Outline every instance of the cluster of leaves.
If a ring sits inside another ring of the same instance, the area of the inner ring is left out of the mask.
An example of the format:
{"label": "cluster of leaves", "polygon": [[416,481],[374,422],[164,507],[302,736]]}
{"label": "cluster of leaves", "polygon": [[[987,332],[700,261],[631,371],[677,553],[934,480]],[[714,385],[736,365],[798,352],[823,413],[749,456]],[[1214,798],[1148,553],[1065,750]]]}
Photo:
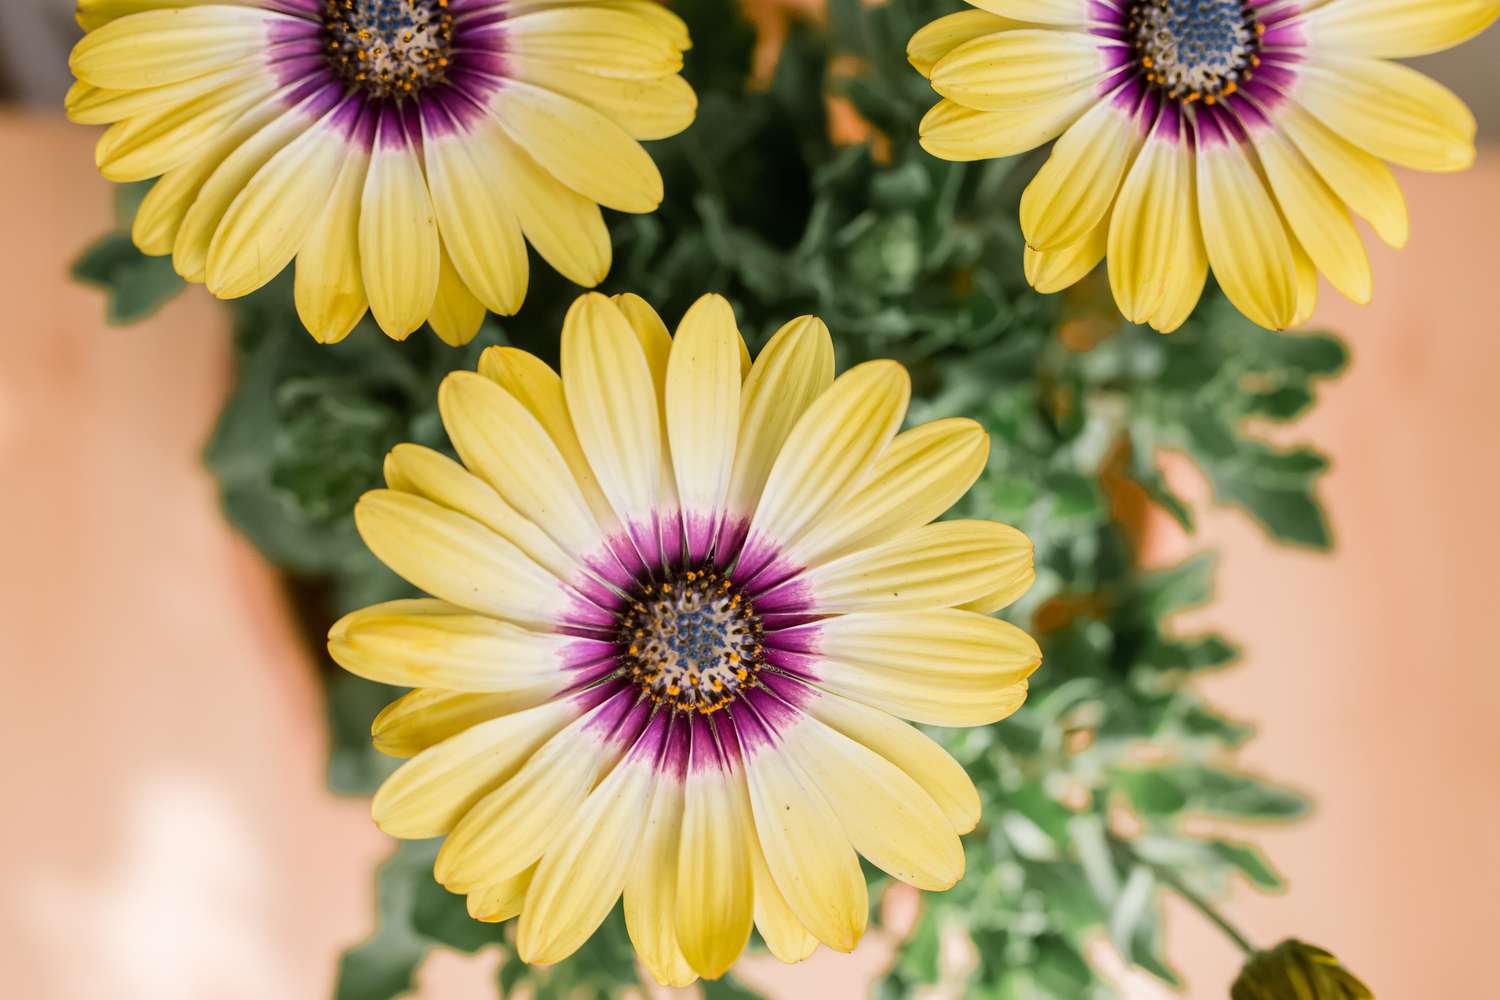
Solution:
{"label": "cluster of leaves", "polygon": [[[605,290],[636,290],[672,318],[707,290],[732,299],[753,348],[792,316],[815,312],[833,328],[843,367],[873,355],[901,359],[915,378],[914,419],[966,414],[985,424],[995,443],[990,470],[960,511],[1020,525],[1037,543],[1038,584],[1011,615],[1041,636],[1047,656],[1025,708],[1001,725],[939,734],[972,774],[984,800],[984,823],[967,841],[969,875],[951,892],[927,896],[919,923],[881,988],[893,998],[954,973],[939,962],[944,935],[963,931],[977,945],[964,996],[1077,999],[1104,994],[1085,944],[1106,931],[1127,960],[1175,982],[1160,945],[1158,904],[1164,891],[1219,897],[1235,872],[1266,890],[1280,882],[1253,846],[1188,834],[1185,817],[1287,818],[1305,809],[1301,797],[1229,768],[1227,758],[1250,734],[1193,693],[1193,675],[1231,663],[1237,650],[1220,636],[1178,637],[1164,624],[1171,614],[1209,599],[1213,559],[1204,556],[1167,571],[1143,572],[1134,554],[1140,511],[1150,498],[1190,528],[1193,514],[1159,474],[1158,451],[1178,448],[1202,467],[1221,501],[1244,509],[1278,540],[1324,548],[1329,532],[1312,490],[1326,461],[1309,448],[1282,450],[1253,435],[1255,425],[1292,419],[1312,403],[1314,382],[1341,370],[1346,352],[1329,336],[1273,334],[1251,326],[1211,290],[1194,319],[1168,339],[1120,322],[1099,273],[1065,296],[1041,297],[1025,285],[1016,204],[1032,163],[948,164],[916,146],[917,122],[935,96],[904,60],[905,42],[920,25],[957,7],[953,0],[893,0],[880,8],[833,0],[826,25],[794,24],[769,82],[749,83],[754,35],[732,0],[680,0],[696,42],[685,71],[702,98],[698,122],[682,136],[653,146],[669,195],[660,213],[612,220],[617,262]],[[230,517],[293,582],[312,638],[341,612],[405,592],[359,543],[349,514],[356,496],[379,483],[383,454],[401,440],[445,447],[435,408],[437,382],[493,342],[514,343],[554,360],[562,314],[577,291],[534,261],[532,289],[519,317],[491,321],[468,351],[453,351],[429,336],[393,344],[367,323],[340,346],[318,347],[298,326],[286,277],[233,307],[240,381],[206,454]],[[618,912],[577,956],[546,972],[514,961],[502,929],[475,923],[429,877],[434,844],[404,844],[380,872],[378,930],[341,964],[340,1000],[386,1000],[404,991],[429,948],[504,948],[501,986],[527,982],[537,996],[613,995],[638,976]],[[369,747],[369,720],[397,692],[327,669],[332,785],[339,792],[368,793],[391,767]],[[176,286],[117,233],[88,253],[79,273],[110,288],[119,318],[139,316]],[[829,137],[833,94],[873,129],[870,144],[839,145]],[[731,980],[706,985],[713,996],[751,996]]]}

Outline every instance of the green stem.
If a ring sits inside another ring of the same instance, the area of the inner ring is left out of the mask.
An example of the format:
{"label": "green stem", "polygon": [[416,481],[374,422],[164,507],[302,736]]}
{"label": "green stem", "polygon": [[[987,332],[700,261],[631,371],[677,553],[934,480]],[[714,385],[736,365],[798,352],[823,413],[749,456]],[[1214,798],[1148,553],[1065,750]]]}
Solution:
{"label": "green stem", "polygon": [[1189,887],[1173,872],[1163,867],[1147,862],[1149,866],[1158,878],[1187,901],[1207,919],[1221,930],[1249,956],[1254,956],[1259,950],[1222,914],[1211,903]]}

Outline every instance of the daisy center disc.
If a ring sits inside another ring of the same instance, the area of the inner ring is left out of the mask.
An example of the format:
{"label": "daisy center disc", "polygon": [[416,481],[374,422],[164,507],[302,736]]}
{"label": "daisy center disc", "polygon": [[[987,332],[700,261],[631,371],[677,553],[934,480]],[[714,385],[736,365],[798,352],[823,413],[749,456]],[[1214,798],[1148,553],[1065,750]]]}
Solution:
{"label": "daisy center disc", "polygon": [[444,79],[449,62],[453,33],[453,20],[448,11],[449,0],[323,0],[323,31],[327,57],[334,71],[351,86],[377,98],[409,96]]}
{"label": "daisy center disc", "polygon": [[1138,60],[1149,82],[1165,90],[1168,96],[1189,102],[1201,99],[1212,100],[1233,93],[1257,64],[1261,29],[1250,5],[1240,0],[1137,0],[1129,9],[1128,30]]}
{"label": "daisy center disc", "polygon": [[763,663],[762,624],[749,601],[720,573],[711,569],[685,570],[666,580],[640,585],[620,617],[618,640],[625,650],[624,662],[628,676],[654,701],[686,711],[712,713],[733,701],[743,690],[753,686]]}

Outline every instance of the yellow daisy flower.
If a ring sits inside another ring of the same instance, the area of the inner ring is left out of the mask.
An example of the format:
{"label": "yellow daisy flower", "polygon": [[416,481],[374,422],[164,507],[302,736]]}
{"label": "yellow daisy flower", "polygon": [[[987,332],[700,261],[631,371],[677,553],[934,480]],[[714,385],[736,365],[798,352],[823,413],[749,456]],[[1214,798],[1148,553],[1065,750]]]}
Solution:
{"label": "yellow daisy flower", "polygon": [[160,177],[140,207],[132,235],[143,253],[172,256],[177,272],[225,299],[243,296],[265,284],[296,258],[296,306],[305,325],[320,342],[342,340],[369,309],[384,332],[400,340],[428,321],[443,340],[460,345],[474,336],[487,310],[511,315],[521,307],[528,283],[527,242],[563,276],[588,287],[609,271],[612,245],[599,208],[650,213],[664,197],[661,175],[638,141],[668,137],[689,126],[697,98],[678,74],[690,38],[682,21],[653,0],[79,0],[78,20],[87,32],[70,57],[77,81],[66,102],[73,121],[108,125],[95,154],[104,177],[123,182]]}
{"label": "yellow daisy flower", "polygon": [[1476,120],[1457,96],[1419,72],[1387,60],[1436,52],[1476,35],[1500,15],[1498,0],[969,0],[977,8],[938,19],[911,38],[908,56],[943,98],[921,122],[921,144],[939,158],[962,160],[1009,156],[1058,140],[1020,202],[1027,279],[1042,292],[1054,292],[1075,283],[1106,257],[1113,295],[1126,318],[1166,332],[1180,327],[1197,303],[1210,267],[1227,296],[1250,320],[1279,330],[1306,320],[1315,305],[1318,271],[1348,298],[1363,304],[1371,298],[1371,270],[1351,214],[1362,217],[1391,246],[1403,246],[1409,233],[1405,199],[1384,160],[1418,170],[1455,171],[1473,163]]}
{"label": "yellow daisy flower", "polygon": [[629,934],[646,967],[667,985],[722,975],[738,957],[754,923],[778,958],[800,961],[820,943],[847,952],[864,932],[869,901],[857,855],[920,889],[948,889],[964,872],[960,835],[977,825],[980,799],[961,767],[928,737],[895,717],[952,727],[994,723],[1021,705],[1041,652],[1025,632],[992,616],[1033,582],[1031,543],[1016,529],[982,520],[933,521],[968,489],[988,463],[988,436],[972,420],[944,419],[899,433],[911,391],[905,369],[890,360],[865,363],[836,378],[828,329],[812,316],[785,325],[752,365],[726,300],[707,295],[686,314],[674,336],[641,298],[586,295],[573,304],[561,337],[562,376],[521,350],[491,348],[476,373],[453,373],[440,389],[441,415],[462,464],[422,447],[398,446],[387,460],[387,488],[365,495],[354,512],[361,535],[379,559],[435,599],[397,601],[353,613],[331,629],[329,651],[344,668],[371,679],[415,688],[376,719],[376,746],[411,759],[382,786],[372,807],[377,824],[397,838],[446,837],[434,873],[482,921],[518,917],[517,952],[529,963],[563,960],[592,934],[622,895]]}

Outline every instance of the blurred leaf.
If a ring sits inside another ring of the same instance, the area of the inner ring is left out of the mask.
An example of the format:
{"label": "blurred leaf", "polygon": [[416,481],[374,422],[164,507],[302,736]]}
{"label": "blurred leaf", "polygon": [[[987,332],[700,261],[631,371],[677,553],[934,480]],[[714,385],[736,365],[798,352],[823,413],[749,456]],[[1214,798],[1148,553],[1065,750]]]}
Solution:
{"label": "blurred leaf", "polygon": [[1276,891],[1285,888],[1285,882],[1267,860],[1259,849],[1247,844],[1216,840],[1209,842],[1208,846],[1217,855],[1240,872],[1256,886],[1267,891]]}
{"label": "blurred leaf", "polygon": [[104,289],[108,294],[107,319],[113,325],[129,325],[150,316],[183,289],[184,284],[174,271],[170,257],[150,257],[139,252],[127,233],[112,233],[102,238],[86,250],[74,263],[71,273],[76,280]]}
{"label": "blurred leaf", "polygon": [[1268,784],[1255,777],[1193,762],[1182,762],[1144,769],[1122,771],[1121,780],[1133,803],[1144,812],[1193,810],[1219,815],[1255,819],[1286,819],[1303,815],[1308,807],[1307,800],[1297,793]]}
{"label": "blurred leaf", "polygon": [[[498,927],[470,922],[457,941],[445,935],[454,929],[452,921],[424,919],[422,924],[412,918],[419,914],[430,919],[433,892],[449,895],[433,882],[431,871],[438,847],[435,841],[402,842],[388,861],[381,866],[377,878],[377,922],[375,932],[362,944],[345,952],[340,962],[336,1000],[390,1000],[411,990],[415,972],[434,943],[462,944],[470,951],[484,943],[501,941]],[[450,896],[462,910],[464,897]]]}
{"label": "blurred leaf", "polygon": [[145,183],[119,185],[116,189],[116,206],[117,230],[102,237],[82,253],[72,266],[71,275],[80,282],[104,289],[108,293],[107,320],[113,325],[129,325],[150,316],[185,287],[173,268],[171,256],[148,257],[136,249],[130,235],[130,229],[141,200],[152,185]]}

